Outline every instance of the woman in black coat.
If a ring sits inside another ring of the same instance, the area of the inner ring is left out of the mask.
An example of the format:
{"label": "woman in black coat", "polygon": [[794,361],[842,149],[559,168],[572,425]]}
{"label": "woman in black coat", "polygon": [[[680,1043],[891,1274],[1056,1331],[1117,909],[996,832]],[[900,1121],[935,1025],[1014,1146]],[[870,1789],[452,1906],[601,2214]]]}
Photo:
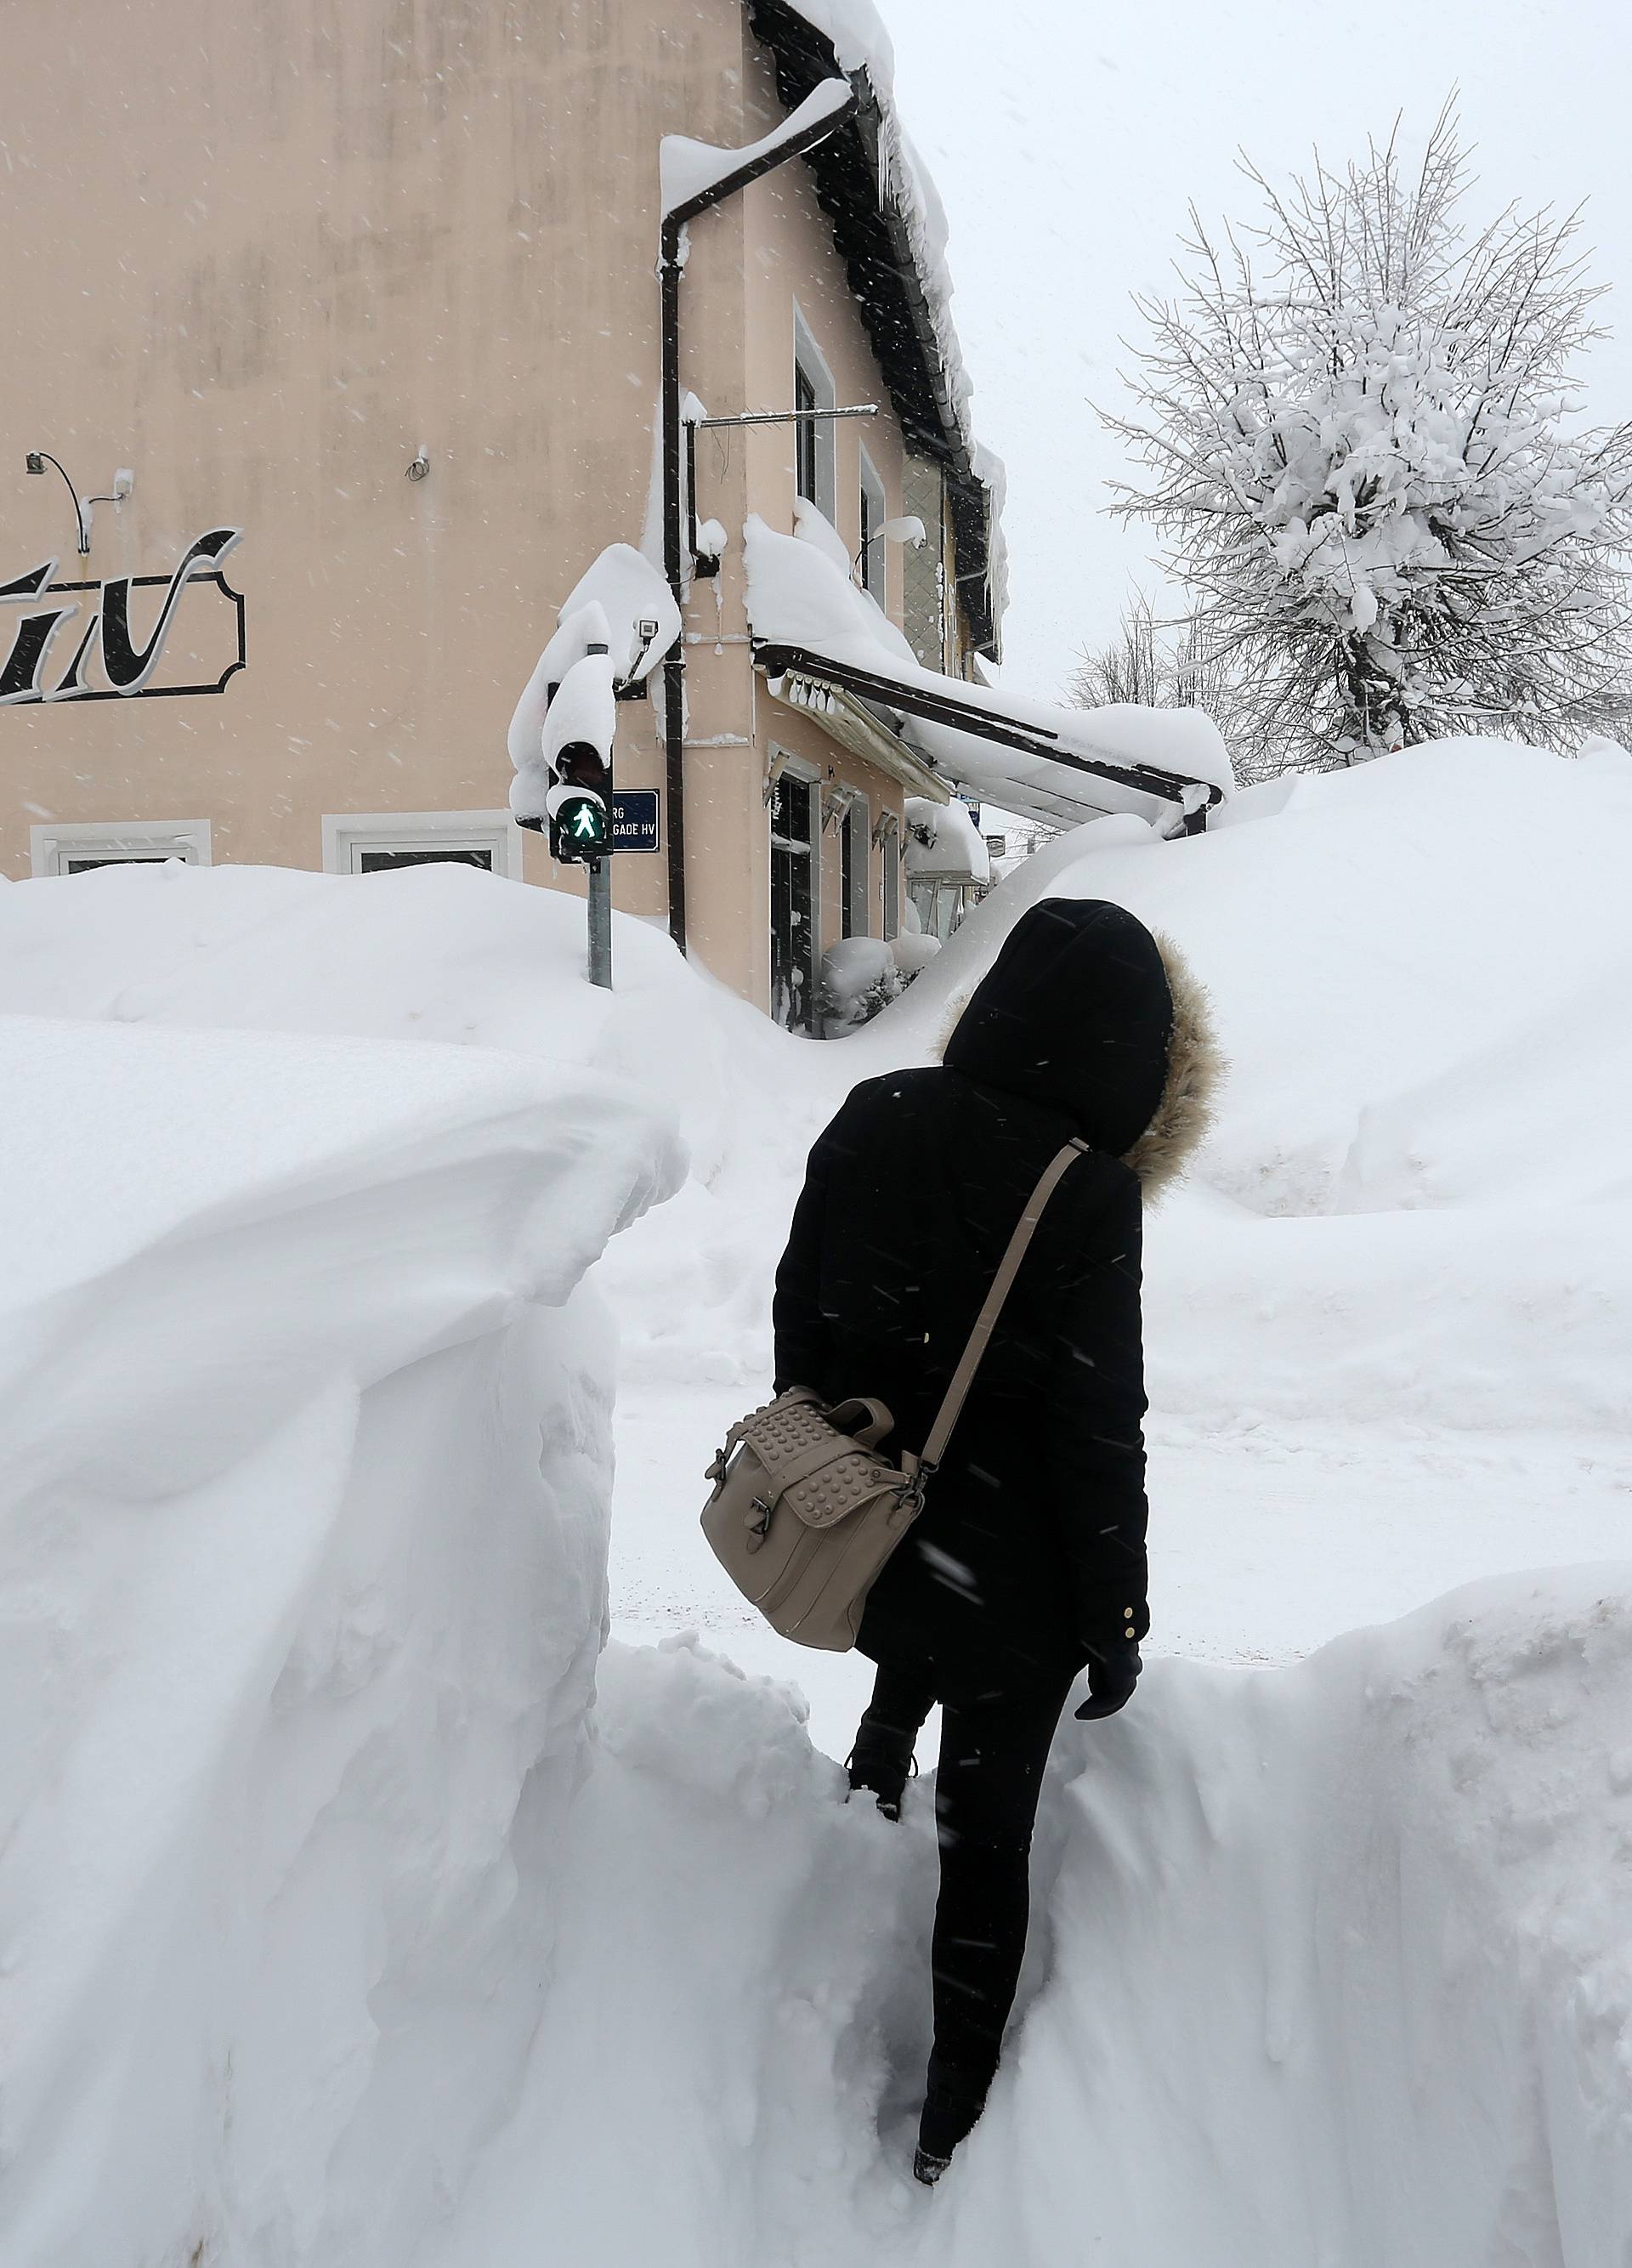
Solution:
{"label": "woman in black coat", "polygon": [[1201,995],[1172,949],[1110,903],[1051,899],[1024,915],[955,1027],[940,1067],[894,1073],[858,1086],[815,1145],[776,1285],[776,1390],[803,1384],[833,1401],[864,1393],[885,1402],[896,1420],[886,1452],[920,1451],[1018,1218],[1048,1164],[1073,1137],[1089,1143],[1049,1200],[917,1521],[870,1594],[857,1642],[878,1672],[849,1765],[850,1781],[897,1816],[918,1732],[937,1700],[945,1710],[936,1800],[942,1876],[932,1950],[935,2038],[915,2172],[933,2182],[980,2114],[996,2065],[1026,1939],[1030,1837],[1051,1738],[1075,1678],[1086,1668],[1090,1694],[1078,1716],[1108,1716],[1132,1696],[1147,1628],[1141,1270],[1142,1193],[1175,1174],[1204,1130],[1214,1058]]}

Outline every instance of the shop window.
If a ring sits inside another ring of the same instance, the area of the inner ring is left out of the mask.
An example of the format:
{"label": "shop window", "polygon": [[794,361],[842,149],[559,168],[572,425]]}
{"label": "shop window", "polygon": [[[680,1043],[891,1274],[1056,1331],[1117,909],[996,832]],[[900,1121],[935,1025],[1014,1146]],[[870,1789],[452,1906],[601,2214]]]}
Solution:
{"label": "shop window", "polygon": [[424,864],[463,864],[518,880],[523,876],[521,832],[508,812],[500,811],[327,815],[322,821],[324,871],[332,873],[369,874]]}
{"label": "shop window", "polygon": [[51,822],[31,828],[32,870],[35,876],[71,875],[116,865],[149,865],[175,863],[204,865],[211,865],[211,832],[209,820],[159,822]]}

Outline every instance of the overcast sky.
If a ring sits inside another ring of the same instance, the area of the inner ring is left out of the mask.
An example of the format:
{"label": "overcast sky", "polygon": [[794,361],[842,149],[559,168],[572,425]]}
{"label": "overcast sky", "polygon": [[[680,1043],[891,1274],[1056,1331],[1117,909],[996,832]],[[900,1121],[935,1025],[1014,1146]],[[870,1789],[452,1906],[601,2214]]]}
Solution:
{"label": "overcast sky", "polygon": [[1464,210],[1481,217],[1511,199],[1569,207],[1584,199],[1594,278],[1613,287],[1599,313],[1619,335],[1588,365],[1586,406],[1593,423],[1632,417],[1632,159],[1628,159],[1632,7],[1612,0],[1407,0],[1386,11],[1311,6],[1306,0],[1157,0],[1109,9],[1095,0],[877,0],[895,41],[900,107],[948,207],[958,322],[974,385],[976,430],[1008,462],[1012,586],[1004,676],[1040,692],[1058,692],[1079,644],[1114,635],[1122,601],[1138,581],[1157,592],[1148,536],[1104,517],[1105,482],[1121,453],[1099,430],[1089,401],[1119,402],[1120,339],[1137,332],[1128,295],[1165,290],[1192,199],[1208,219],[1250,217],[1254,195],[1232,169],[1240,147],[1272,176],[1304,166],[1315,141],[1328,161],[1345,161],[1405,112],[1404,146],[1416,151],[1453,85],[1479,179]]}

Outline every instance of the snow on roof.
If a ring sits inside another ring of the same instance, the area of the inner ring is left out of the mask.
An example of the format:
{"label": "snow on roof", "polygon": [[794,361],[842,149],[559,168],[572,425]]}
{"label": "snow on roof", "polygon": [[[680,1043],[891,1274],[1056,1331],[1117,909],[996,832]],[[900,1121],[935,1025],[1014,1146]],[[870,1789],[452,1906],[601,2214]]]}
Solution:
{"label": "snow on roof", "polygon": [[906,225],[935,329],[948,383],[948,394],[972,453],[976,446],[967,408],[973,390],[951,310],[953,287],[946,255],[949,229],[945,210],[930,171],[901,122],[894,95],[894,58],[892,40],[872,0],[790,0],[797,12],[830,41],[842,70],[865,73],[879,105],[883,122],[884,193],[892,197]]}
{"label": "snow on roof", "polygon": [[[1229,755],[1217,725],[1201,711],[1117,705],[1081,711],[944,675],[921,666],[903,637],[871,597],[841,571],[823,544],[776,534],[754,515],[744,529],[749,621],[760,644],[794,649],[890,680],[896,685],[1053,739],[1062,755],[1121,769],[1141,768],[1228,794],[1234,785]],[[991,740],[978,729],[907,715],[901,733],[938,772],[1008,809],[1056,823],[1071,823],[1109,812],[1128,812],[1158,824],[1170,822],[1180,800]]]}
{"label": "snow on roof", "polygon": [[808,126],[838,113],[852,101],[853,91],[846,80],[835,77],[823,82],[772,131],[754,144],[738,148],[724,148],[677,134],[663,137],[659,150],[660,194],[664,216],[674,215],[761,157],[772,156]]}
{"label": "snow on roof", "polygon": [[903,805],[906,825],[905,863],[908,874],[949,878],[986,884],[992,879],[989,849],[967,806],[958,800],[944,806],[921,798],[908,797]]}
{"label": "snow on roof", "polygon": [[893,92],[894,64],[893,42],[872,0],[790,0],[795,11],[831,42],[841,67],[848,72],[864,69],[882,98]]}
{"label": "snow on roof", "polygon": [[864,74],[878,111],[879,202],[895,212],[904,230],[931,328],[945,386],[945,405],[966,451],[974,478],[987,490],[991,615],[994,631],[1000,625],[1007,600],[1007,560],[1000,525],[1006,482],[1002,460],[975,438],[969,408],[974,391],[952,312],[953,285],[947,254],[949,226],[945,210],[930,170],[901,123],[895,99],[893,46],[873,0],[785,0],[789,10],[828,42],[841,70]]}

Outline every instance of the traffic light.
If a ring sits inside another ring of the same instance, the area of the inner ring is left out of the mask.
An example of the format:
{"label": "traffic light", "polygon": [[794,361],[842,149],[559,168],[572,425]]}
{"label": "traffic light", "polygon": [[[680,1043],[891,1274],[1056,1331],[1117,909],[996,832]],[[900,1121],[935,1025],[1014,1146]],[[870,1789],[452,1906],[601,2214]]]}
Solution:
{"label": "traffic light", "polygon": [[556,792],[562,797],[549,814],[551,856],[561,863],[584,863],[599,858],[608,849],[609,831],[606,805],[599,796],[582,790],[552,791],[552,802]]}
{"label": "traffic light", "polygon": [[585,742],[570,744],[557,757],[558,783],[548,792],[547,804],[552,858],[562,863],[595,863],[610,850],[609,780],[606,766],[597,750]]}

